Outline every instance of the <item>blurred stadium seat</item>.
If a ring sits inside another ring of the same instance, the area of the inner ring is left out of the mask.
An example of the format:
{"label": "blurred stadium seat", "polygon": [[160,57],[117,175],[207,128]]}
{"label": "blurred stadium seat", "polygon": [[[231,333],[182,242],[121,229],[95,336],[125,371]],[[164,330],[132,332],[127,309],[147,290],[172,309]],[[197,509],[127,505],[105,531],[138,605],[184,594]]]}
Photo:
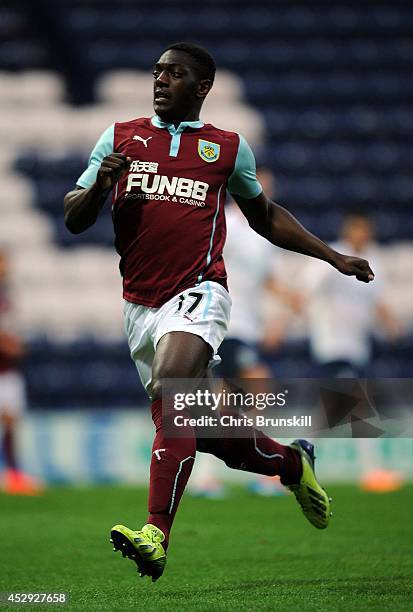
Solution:
{"label": "blurred stadium seat", "polygon": [[[157,10],[128,1],[64,0],[46,17],[61,36],[44,37],[29,4],[0,0],[0,245],[9,249],[14,273],[13,285],[23,333],[32,340],[32,353],[26,368],[33,405],[54,406],[65,398],[66,404],[135,405],[140,390],[133,364],[129,363],[122,335],[120,290],[109,210],[91,230],[73,238],[63,224],[62,198],[85,166],[88,152],[102,130],[115,121],[151,113],[151,65],[164,46],[176,40],[191,38],[211,49],[220,68],[212,96],[206,103],[203,117],[221,127],[240,130],[257,151],[259,163],[270,166],[277,176],[277,197],[307,226],[326,240],[334,240],[344,211],[358,209],[372,214],[383,249],[383,266],[392,273],[386,297],[409,331],[413,329],[413,234],[412,201],[413,117],[411,106],[413,91],[413,5],[397,0],[390,5],[371,0],[355,5],[341,1],[308,3],[303,0],[276,3],[264,1],[252,6],[248,0],[207,2],[201,8],[188,1],[175,0]],[[407,341],[405,349],[378,343],[373,370],[374,375],[407,375],[413,364],[412,344]],[[310,375],[306,345],[298,340],[270,358],[278,376]],[[68,103],[74,100],[90,102],[78,108]],[[68,53],[68,43],[82,54]],[[95,101],[88,100],[90,87]],[[84,335],[91,339],[79,344]]]}

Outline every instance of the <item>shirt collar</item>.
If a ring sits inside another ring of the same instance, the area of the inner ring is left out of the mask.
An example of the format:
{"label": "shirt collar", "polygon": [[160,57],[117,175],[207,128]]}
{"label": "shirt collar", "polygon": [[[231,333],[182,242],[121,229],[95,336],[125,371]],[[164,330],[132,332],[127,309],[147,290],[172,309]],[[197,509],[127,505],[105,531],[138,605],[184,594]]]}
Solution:
{"label": "shirt collar", "polygon": [[174,132],[175,133],[182,132],[186,127],[193,128],[202,128],[205,124],[199,120],[197,121],[185,121],[180,123],[177,128],[173,123],[168,123],[161,120],[159,116],[155,115],[151,118],[151,122],[155,127],[162,128],[166,128],[170,133]]}

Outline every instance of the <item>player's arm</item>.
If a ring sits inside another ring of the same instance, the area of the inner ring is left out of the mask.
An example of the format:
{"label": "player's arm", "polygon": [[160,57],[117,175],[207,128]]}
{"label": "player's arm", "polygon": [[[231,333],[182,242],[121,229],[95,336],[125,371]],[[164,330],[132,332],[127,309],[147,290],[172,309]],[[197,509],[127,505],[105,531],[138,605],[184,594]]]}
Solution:
{"label": "player's arm", "polygon": [[113,153],[103,159],[97,174],[95,182],[89,187],[85,188],[79,187],[67,193],[64,199],[64,215],[66,227],[74,234],[81,233],[94,224],[104,203],[109,192],[127,170],[131,159],[121,154]]}
{"label": "player's arm", "polygon": [[76,188],[65,195],[64,202],[64,215],[66,227],[74,234],[81,233],[94,224],[100,212],[108,194],[118,180],[122,177],[129,167],[131,160],[124,155],[114,152],[114,126],[110,126],[101,136],[91,154],[88,167],[78,180]]}
{"label": "player's arm", "polygon": [[342,254],[336,251],[303,227],[295,217],[284,208],[271,200],[263,193],[252,199],[247,199],[233,195],[252,228],[259,234],[267,239],[273,244],[291,251],[314,257],[329,263],[342,273],[350,276],[354,275],[359,281],[368,282],[374,279],[374,275],[367,261],[360,258]]}
{"label": "player's arm", "polygon": [[255,176],[255,160],[251,150],[245,140],[240,136],[240,146],[233,174],[229,177],[228,189],[239,206],[249,223],[250,227],[273,244],[291,251],[311,256],[329,263],[342,273],[350,276],[354,275],[359,281],[368,282],[374,279],[374,275],[367,261],[356,257],[349,256],[339,253],[303,227],[295,217],[284,208],[271,200],[263,193],[262,189]]}

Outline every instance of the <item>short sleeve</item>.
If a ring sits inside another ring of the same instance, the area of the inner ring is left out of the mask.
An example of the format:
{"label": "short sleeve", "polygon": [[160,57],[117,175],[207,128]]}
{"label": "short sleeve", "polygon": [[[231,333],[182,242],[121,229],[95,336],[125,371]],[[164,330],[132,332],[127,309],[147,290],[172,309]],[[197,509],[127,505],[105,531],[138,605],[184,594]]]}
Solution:
{"label": "short sleeve", "polygon": [[90,187],[94,183],[103,158],[112,153],[114,148],[114,124],[113,124],[103,132],[96,144],[90,156],[88,167],[82,174],[77,181],[76,184],[81,187],[86,188]]}
{"label": "short sleeve", "polygon": [[257,179],[256,174],[256,165],[254,156],[252,151],[246,140],[239,134],[239,145],[234,170],[228,181],[228,191],[233,195],[238,195],[246,199],[252,199],[256,197],[263,191],[261,185]]}

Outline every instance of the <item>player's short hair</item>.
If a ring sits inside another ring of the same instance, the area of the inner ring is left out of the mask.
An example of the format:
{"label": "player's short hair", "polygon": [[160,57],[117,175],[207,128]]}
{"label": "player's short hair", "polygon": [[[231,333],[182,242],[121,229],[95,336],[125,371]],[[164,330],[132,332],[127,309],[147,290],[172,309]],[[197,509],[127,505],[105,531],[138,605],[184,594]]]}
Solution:
{"label": "player's short hair", "polygon": [[361,208],[357,208],[349,208],[345,210],[343,216],[343,220],[346,221],[363,220],[371,222],[372,220],[371,216],[365,209]]}
{"label": "player's short hair", "polygon": [[202,79],[206,79],[210,80],[212,85],[214,81],[216,70],[216,64],[212,55],[203,47],[194,43],[186,42],[177,42],[167,47],[164,51],[173,50],[183,51],[189,55],[195,60],[198,72]]}
{"label": "player's short hair", "polygon": [[359,224],[361,222],[367,224],[370,228],[373,235],[376,231],[376,224],[374,218],[366,211],[358,209],[350,209],[344,212],[341,224],[342,229]]}

